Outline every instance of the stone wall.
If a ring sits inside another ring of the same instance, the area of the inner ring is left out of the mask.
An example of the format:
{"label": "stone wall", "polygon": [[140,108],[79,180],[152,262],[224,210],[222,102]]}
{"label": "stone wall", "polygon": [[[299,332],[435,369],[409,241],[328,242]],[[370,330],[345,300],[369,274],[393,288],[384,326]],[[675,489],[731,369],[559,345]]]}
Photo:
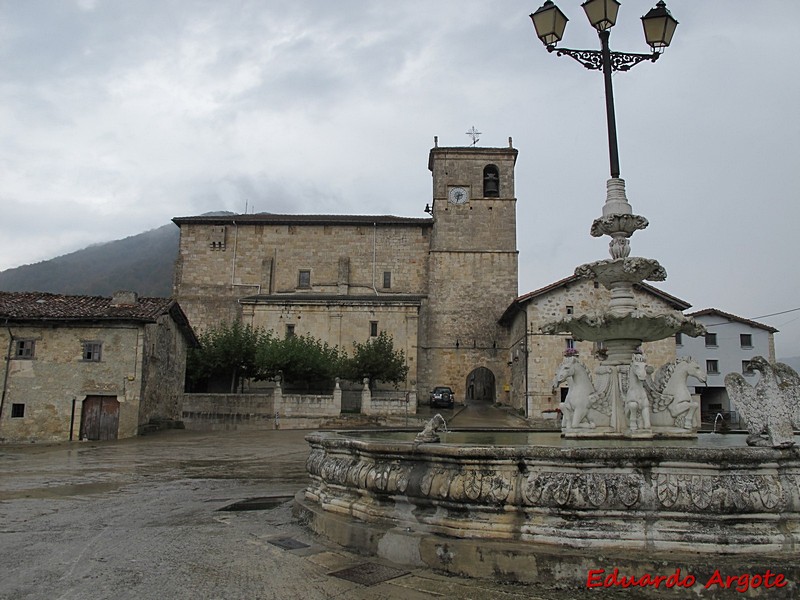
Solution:
{"label": "stone wall", "polygon": [[[427,292],[427,257],[430,233],[430,224],[304,224],[294,225],[258,223],[219,225],[185,223],[181,225],[181,242],[176,274],[175,293],[194,328],[200,331],[222,320],[231,320],[240,314],[235,300],[245,296],[268,294],[384,295],[408,294],[423,295]],[[300,286],[299,275],[300,270],[310,270],[310,287]],[[219,227],[223,227],[226,241],[223,247],[212,243]],[[391,273],[388,287],[384,287],[384,272]]]}
{"label": "stone wall", "polygon": [[371,391],[367,388],[362,395],[362,404],[361,413],[367,415],[395,416],[410,415],[415,415],[417,411],[417,393],[415,388],[408,391],[402,390],[380,391]]}
{"label": "stone wall", "polygon": [[[184,394],[182,400],[182,419],[187,430],[205,431],[249,429],[295,429],[318,428],[323,424],[341,415],[342,391],[337,383],[332,394],[284,394],[280,386],[255,394]],[[392,416],[415,415],[417,408],[416,390],[370,391],[368,385],[362,392],[362,414],[370,416]]]}
{"label": "stone wall", "polygon": [[153,418],[161,418],[171,420],[179,420],[181,415],[181,404],[185,381],[187,346],[186,341],[174,320],[167,314],[158,318],[157,323],[145,325],[142,353],[142,381],[143,389],[141,397],[138,423],[140,427],[146,424]]}

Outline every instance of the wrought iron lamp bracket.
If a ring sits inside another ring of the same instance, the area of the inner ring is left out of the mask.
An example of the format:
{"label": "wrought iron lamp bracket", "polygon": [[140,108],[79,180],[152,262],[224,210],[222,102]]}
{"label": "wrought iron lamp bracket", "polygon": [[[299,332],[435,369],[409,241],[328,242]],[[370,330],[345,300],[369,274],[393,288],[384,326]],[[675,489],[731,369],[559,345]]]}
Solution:
{"label": "wrought iron lamp bracket", "polygon": [[[586,68],[592,70],[602,70],[602,52],[597,50],[579,50],[564,48],[558,48],[549,44],[547,47],[548,52],[554,52],[559,56],[567,55],[581,64]],[[633,53],[611,52],[610,57],[612,71],[627,71],[632,67],[641,62],[649,60],[654,63],[659,57],[661,53],[655,52],[649,54]]]}

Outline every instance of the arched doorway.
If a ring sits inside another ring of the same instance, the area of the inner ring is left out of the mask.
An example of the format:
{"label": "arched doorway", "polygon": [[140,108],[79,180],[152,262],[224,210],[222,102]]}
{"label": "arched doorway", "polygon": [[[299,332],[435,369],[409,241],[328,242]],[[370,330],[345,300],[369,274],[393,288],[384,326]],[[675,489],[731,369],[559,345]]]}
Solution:
{"label": "arched doorway", "polygon": [[468,374],[466,381],[466,392],[465,399],[466,403],[482,403],[493,404],[495,401],[495,377],[492,371],[485,367],[478,367]]}

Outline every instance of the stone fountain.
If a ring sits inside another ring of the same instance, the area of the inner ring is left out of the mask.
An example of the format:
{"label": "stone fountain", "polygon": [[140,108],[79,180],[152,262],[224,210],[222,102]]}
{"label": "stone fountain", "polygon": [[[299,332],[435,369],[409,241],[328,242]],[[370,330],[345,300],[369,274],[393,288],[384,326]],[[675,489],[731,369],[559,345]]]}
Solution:
{"label": "stone fountain", "polygon": [[[748,447],[743,436],[698,435],[693,421],[698,404],[687,391],[686,376],[705,376],[692,360],[677,360],[654,371],[638,349],[643,342],[663,339],[678,332],[696,336],[704,330],[681,313],[647,313],[634,303],[632,286],[644,280],[663,280],[666,274],[657,261],[630,256],[630,235],[648,225],[645,218],[633,214],[621,179],[611,179],[602,217],[593,223],[592,235],[610,235],[611,259],[580,266],[576,273],[596,279],[613,292],[609,307],[593,315],[576,315],[547,327],[552,333],[568,331],[578,339],[604,342],[608,353],[592,378],[577,356],[566,356],[553,383],[569,378],[571,390],[562,406],[564,417],[562,433],[447,431],[439,415],[421,431],[315,432],[306,436],[311,448],[307,466],[311,484],[296,497],[296,512],[315,531],[349,548],[412,566],[425,566],[457,574],[522,582],[556,579],[566,585],[586,587],[591,578],[618,571],[645,581],[678,573],[702,595],[703,584],[725,572],[734,575],[771,570],[796,583],[800,578],[800,451],[782,437],[778,447]],[[799,592],[793,582],[786,597]]]}
{"label": "stone fountain", "polygon": [[595,237],[610,235],[609,250],[612,258],[578,266],[575,275],[596,280],[611,292],[610,305],[595,313],[568,316],[543,328],[544,333],[571,333],[575,339],[601,343],[606,354],[592,380],[576,354],[567,354],[554,382],[554,388],[564,380],[570,380],[569,393],[561,408],[564,416],[562,426],[565,437],[613,437],[617,438],[696,437],[698,404],[692,398],[686,385],[686,377],[692,375],[704,381],[706,376],[692,360],[679,360],[661,367],[651,379],[652,370],[639,350],[641,343],[662,340],[680,332],[694,337],[705,333],[705,328],[678,311],[646,312],[636,305],[633,286],[644,281],[664,281],[667,272],[656,260],[631,256],[630,237],[638,230],[646,228],[649,223],[643,216],[634,214],[626,196],[624,179],[614,178],[607,181],[607,197],[600,217],[593,222],[590,234]]}

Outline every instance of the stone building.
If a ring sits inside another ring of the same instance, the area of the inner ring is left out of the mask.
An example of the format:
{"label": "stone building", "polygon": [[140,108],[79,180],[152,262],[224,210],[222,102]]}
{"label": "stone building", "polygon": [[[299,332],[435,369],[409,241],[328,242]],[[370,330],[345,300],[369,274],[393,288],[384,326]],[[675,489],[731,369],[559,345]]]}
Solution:
{"label": "stone building", "polygon": [[120,292],[112,298],[31,293],[0,292],[0,346],[6,350],[4,368],[1,373],[0,441],[13,442],[41,441],[46,442],[80,439],[114,439],[134,436],[153,418],[180,419],[187,347],[198,342],[180,306],[170,298],[138,298],[133,292]]}
{"label": "stone building", "polygon": [[250,214],[174,218],[182,233],[176,270],[175,295],[198,331],[218,322],[239,318],[282,335],[308,334],[346,350],[385,331],[393,336],[395,347],[404,350],[410,369],[406,388],[416,387],[422,397],[436,385],[451,385],[459,399],[495,400],[509,380],[507,331],[498,320],[517,294],[516,201],[514,189],[514,169],[517,153],[510,143],[508,148],[434,147],[430,152],[428,165],[433,177],[433,191],[427,217]]}
{"label": "stone building", "polygon": [[[611,291],[594,281],[571,276],[517,298],[504,313],[501,322],[510,332],[508,360],[511,368],[511,379],[509,391],[509,404],[521,410],[534,422],[555,418],[555,410],[566,394],[566,388],[553,391],[552,382],[567,349],[575,349],[582,361],[592,373],[599,364],[598,353],[603,351],[596,343],[575,340],[569,335],[545,335],[539,331],[543,325],[563,319],[566,315],[591,313],[610,302]],[[660,312],[664,309],[684,311],[691,305],[648,284],[634,286],[634,295],[639,307],[646,311]],[[675,340],[671,337],[664,340],[643,344],[642,349],[650,366],[657,367],[676,359]]]}

